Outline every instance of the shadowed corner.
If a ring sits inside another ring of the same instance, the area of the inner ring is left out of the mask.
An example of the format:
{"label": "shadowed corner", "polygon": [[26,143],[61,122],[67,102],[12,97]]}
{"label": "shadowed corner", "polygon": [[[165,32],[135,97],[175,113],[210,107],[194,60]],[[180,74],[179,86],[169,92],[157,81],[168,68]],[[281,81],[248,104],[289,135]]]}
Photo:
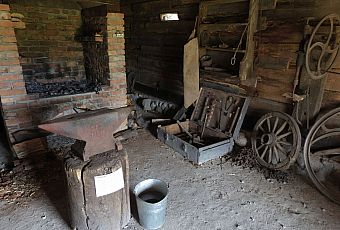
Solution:
{"label": "shadowed corner", "polygon": [[137,205],[134,193],[133,194],[133,190],[130,189],[129,194],[130,192],[130,204],[131,214],[134,219],[138,222],[139,222],[139,217],[138,212]]}
{"label": "shadowed corner", "polygon": [[42,158],[43,162],[44,161],[48,163],[43,167],[38,167],[35,173],[36,181],[41,184],[41,188],[54,207],[57,211],[60,216],[70,228],[69,209],[69,204],[67,194],[66,177],[65,172],[63,168],[63,161],[50,152],[47,152]]}

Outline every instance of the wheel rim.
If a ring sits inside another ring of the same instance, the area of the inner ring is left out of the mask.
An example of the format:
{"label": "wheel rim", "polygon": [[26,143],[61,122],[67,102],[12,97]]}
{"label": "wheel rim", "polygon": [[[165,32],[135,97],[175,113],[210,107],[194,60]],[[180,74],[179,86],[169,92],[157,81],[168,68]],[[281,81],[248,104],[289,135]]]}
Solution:
{"label": "wheel rim", "polygon": [[[318,24],[315,28],[309,40],[306,51],[306,57],[305,61],[306,69],[308,74],[312,79],[317,80],[322,78],[326,76],[327,72],[332,66],[335,60],[339,50],[339,44],[336,40],[336,36],[332,34],[335,33],[336,35],[336,23],[340,21],[339,15],[335,14],[330,14],[323,18]],[[330,22],[329,33],[326,40],[322,41],[315,42],[314,39],[316,38],[319,31],[321,27],[327,25],[326,22]],[[318,60],[313,64],[311,62],[313,55],[316,55]]]}
{"label": "wheel rim", "polygon": [[299,128],[295,120],[290,116],[284,113],[277,112],[273,112],[265,115],[259,119],[254,128],[252,139],[252,146],[258,163],[268,168],[278,170],[283,170],[288,169],[291,164],[295,162],[299,152],[301,144],[301,136]]}
{"label": "wheel rim", "polygon": [[309,176],[314,184],[319,190],[323,194],[340,205],[340,121],[340,107],[322,116],[312,127],[306,139],[304,147],[304,158],[307,171]]}

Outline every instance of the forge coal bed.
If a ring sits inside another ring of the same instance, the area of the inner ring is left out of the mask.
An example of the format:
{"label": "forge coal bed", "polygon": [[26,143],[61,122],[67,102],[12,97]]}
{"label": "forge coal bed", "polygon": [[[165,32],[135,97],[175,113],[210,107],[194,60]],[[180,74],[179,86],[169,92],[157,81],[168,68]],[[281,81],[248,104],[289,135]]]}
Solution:
{"label": "forge coal bed", "polygon": [[89,83],[85,80],[80,80],[82,81],[69,81],[53,83],[49,83],[45,84],[34,81],[32,82],[26,82],[26,89],[28,94],[39,94],[39,97],[45,98],[48,97],[53,97],[57,96],[70,95],[86,93],[91,92],[98,92],[102,90],[102,88],[100,84]]}

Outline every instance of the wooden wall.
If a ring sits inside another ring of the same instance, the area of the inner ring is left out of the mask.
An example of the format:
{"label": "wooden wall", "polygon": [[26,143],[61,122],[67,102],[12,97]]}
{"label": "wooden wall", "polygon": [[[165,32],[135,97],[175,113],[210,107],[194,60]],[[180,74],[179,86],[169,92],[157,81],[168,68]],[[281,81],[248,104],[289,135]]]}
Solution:
{"label": "wooden wall", "polygon": [[[136,73],[138,81],[152,88],[165,91],[179,96],[183,94],[182,72],[183,46],[192,30],[194,25],[195,18],[198,13],[199,0],[127,0],[122,2],[122,8],[126,18],[126,49],[127,71]],[[340,13],[340,0],[277,0],[276,10],[268,10],[262,11],[260,17],[265,17],[268,23],[268,28],[255,34],[258,46],[255,64],[256,74],[259,80],[257,85],[258,97],[253,100],[252,104],[253,110],[260,109],[269,111],[274,110],[290,111],[292,102],[281,95],[292,92],[296,66],[296,58],[307,17],[316,17],[320,20],[324,16],[330,13]],[[329,74],[327,81],[323,108],[340,106],[340,75]],[[159,17],[160,12],[178,12],[181,20],[174,22],[160,22]],[[333,71],[340,72],[340,57],[338,57]],[[173,99],[172,95],[167,99]]]}
{"label": "wooden wall", "polygon": [[[291,104],[291,100],[281,96],[285,93],[293,92],[293,83],[295,76],[297,52],[299,49],[299,45],[303,37],[304,26],[308,17],[316,17],[318,21],[325,16],[331,13],[340,13],[340,0],[295,0],[291,1],[279,0],[275,10],[270,10],[262,11],[261,16],[263,19],[265,17],[268,23],[268,28],[264,31],[258,32],[256,39],[258,42],[258,57],[256,61],[256,73],[259,80],[257,86],[258,96],[260,100],[262,99],[279,102],[289,105]],[[327,109],[336,107],[340,105],[340,75],[329,73],[327,78],[326,89],[323,102],[323,109]],[[340,57],[338,56],[332,71],[336,72],[340,72]]]}
{"label": "wooden wall", "polygon": [[[194,27],[195,19],[198,14],[198,0],[129,0],[121,2],[121,8],[125,14],[126,32],[126,47],[127,73],[135,72],[137,82],[154,89],[154,91],[165,94],[164,96],[171,100],[178,100],[182,99],[183,91],[183,47]],[[165,12],[178,12],[180,21],[160,22],[160,14]]]}

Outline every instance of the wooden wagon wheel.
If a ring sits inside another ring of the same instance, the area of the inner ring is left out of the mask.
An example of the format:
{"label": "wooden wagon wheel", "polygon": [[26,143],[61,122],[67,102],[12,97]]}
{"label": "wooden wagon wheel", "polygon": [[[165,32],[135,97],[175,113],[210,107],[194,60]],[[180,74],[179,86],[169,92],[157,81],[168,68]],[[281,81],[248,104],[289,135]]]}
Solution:
{"label": "wooden wagon wheel", "polygon": [[[306,52],[306,57],[305,62],[306,70],[312,79],[317,80],[325,77],[327,73],[332,66],[335,60],[339,50],[339,44],[336,40],[336,26],[334,26],[336,21],[340,22],[340,17],[336,14],[330,14],[322,19],[315,28],[309,40]],[[329,22],[329,33],[324,41],[315,41],[317,36],[319,36],[320,31],[319,31],[322,26],[326,25],[327,22]]]}
{"label": "wooden wagon wheel", "polygon": [[304,159],[307,171],[312,181],[319,191],[332,200],[340,205],[340,108],[333,110],[320,118],[312,127],[306,139],[304,147]]}
{"label": "wooden wagon wheel", "polygon": [[294,119],[290,116],[284,113],[277,112],[273,112],[265,115],[259,119],[254,128],[252,138],[252,147],[258,163],[265,167],[276,170],[284,170],[289,168],[291,164],[295,162],[299,153],[301,145],[301,135],[299,127]]}

